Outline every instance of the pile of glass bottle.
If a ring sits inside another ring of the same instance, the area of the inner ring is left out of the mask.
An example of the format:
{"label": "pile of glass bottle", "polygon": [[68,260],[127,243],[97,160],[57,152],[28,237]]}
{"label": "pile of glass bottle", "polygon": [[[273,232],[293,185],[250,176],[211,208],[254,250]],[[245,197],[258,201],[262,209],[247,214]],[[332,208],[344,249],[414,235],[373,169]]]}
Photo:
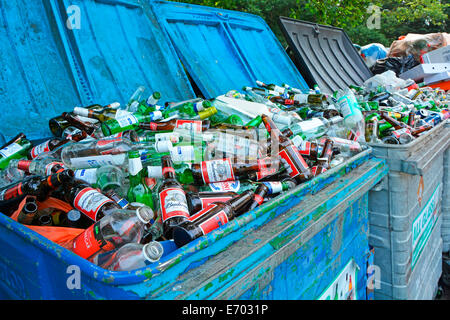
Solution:
{"label": "pile of glass bottle", "polygon": [[[0,148],[0,211],[10,216],[26,200],[18,218],[19,223],[78,228],[83,230],[78,237],[63,246],[103,268],[116,271],[133,270],[155,262],[182,246],[219,228],[223,225],[285,192],[339,165],[367,148],[367,142],[393,142],[385,137],[397,137],[399,143],[410,141],[447,117],[446,96],[442,91],[423,89],[404,90],[405,82],[394,90],[392,86],[354,87],[328,95],[321,93],[317,85],[307,93],[286,84],[278,85],[256,81],[255,85],[232,91],[210,100],[199,98],[186,101],[160,103],[161,94],[153,91],[146,100],[146,89],[140,86],[125,106],[115,103],[105,106],[77,107],[50,120],[49,127],[55,137],[35,145],[22,133]],[[74,209],[68,212],[46,210],[38,211],[34,201],[44,201],[50,197],[67,202]],[[427,127],[418,133],[414,129]]]}

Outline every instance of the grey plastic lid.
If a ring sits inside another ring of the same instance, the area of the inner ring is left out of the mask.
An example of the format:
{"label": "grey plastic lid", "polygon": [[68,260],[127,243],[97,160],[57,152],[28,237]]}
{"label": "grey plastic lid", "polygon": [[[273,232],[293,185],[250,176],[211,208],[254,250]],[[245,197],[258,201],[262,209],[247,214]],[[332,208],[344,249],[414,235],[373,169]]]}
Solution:
{"label": "grey plastic lid", "polygon": [[136,209],[136,211],[137,217],[145,224],[149,223],[153,217],[154,215],[154,213],[152,209],[146,206],[143,206]]}
{"label": "grey plastic lid", "polygon": [[373,76],[373,75],[343,29],[284,17],[280,17],[280,26],[292,52],[295,64],[306,81],[311,88],[316,84],[320,87],[323,92],[330,93],[340,89],[344,89],[351,85],[362,85],[364,81]]}

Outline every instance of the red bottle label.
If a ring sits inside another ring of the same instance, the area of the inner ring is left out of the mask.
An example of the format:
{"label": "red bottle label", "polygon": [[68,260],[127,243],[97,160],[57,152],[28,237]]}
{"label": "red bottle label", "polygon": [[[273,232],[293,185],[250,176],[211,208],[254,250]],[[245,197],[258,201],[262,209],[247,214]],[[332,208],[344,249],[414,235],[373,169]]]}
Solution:
{"label": "red bottle label", "polygon": [[260,180],[266,177],[273,175],[278,172],[278,167],[274,165],[273,164],[268,157],[263,159],[259,159],[258,161],[258,165],[257,180]]}
{"label": "red bottle label", "polygon": [[28,172],[29,170],[30,165],[32,161],[28,160],[19,160],[17,167],[19,169],[23,171],[24,171]]}
{"label": "red bottle label", "polygon": [[33,159],[37,157],[42,154],[50,152],[49,145],[49,141],[46,142],[32,148],[30,154],[32,158]]}
{"label": "red bottle label", "polygon": [[176,128],[182,128],[191,130],[198,133],[202,132],[202,121],[188,120],[177,120],[176,123]]}
{"label": "red bottle label", "polygon": [[211,204],[207,206],[201,210],[194,214],[188,218],[189,221],[194,222],[206,213],[210,211],[211,210],[217,206],[215,204]]}
{"label": "red bottle label", "polygon": [[233,171],[232,164],[230,159],[224,159],[222,160],[217,160],[203,161],[201,164],[202,176],[203,180],[206,184],[210,183],[227,181],[231,181],[235,180],[234,172]]}
{"label": "red bottle label", "polygon": [[114,245],[110,242],[104,240],[101,234],[99,224],[97,223],[92,225],[82,233],[74,239],[73,244],[72,251],[78,255],[86,259],[90,257],[101,250],[110,251],[114,249]]}
{"label": "red bottle label", "polygon": [[74,207],[94,221],[97,221],[97,215],[101,207],[110,202],[113,203],[113,201],[101,193],[96,190],[89,187],[84,189],[78,193],[74,200]]}
{"label": "red bottle label", "polygon": [[301,145],[299,151],[299,152],[301,155],[310,156],[311,152],[311,143],[306,141],[306,142],[304,141]]}
{"label": "red bottle label", "polygon": [[0,201],[4,201],[16,198],[22,195],[23,195],[22,188],[22,183],[19,183],[19,184],[9,189],[3,190],[0,194]]}
{"label": "red bottle label", "polygon": [[257,194],[254,195],[254,200],[260,205],[264,202],[264,198]]}
{"label": "red bottle label", "polygon": [[229,222],[228,218],[225,212],[222,210],[204,222],[200,224],[199,225],[200,230],[201,228],[203,234],[205,235],[214,230]]}
{"label": "red bottle label", "polygon": [[189,218],[190,214],[189,213],[185,192],[180,188],[167,188],[160,192],[160,205],[162,216],[162,220],[163,222],[170,218],[177,217],[184,217]]}
{"label": "red bottle label", "polygon": [[61,166],[61,169],[56,172],[54,173],[56,173],[60,172],[64,170],[64,164],[59,162],[52,162],[48,164],[47,164],[45,168],[44,167],[45,175],[48,175],[46,176],[53,174],[52,169],[56,166],[58,165]]}
{"label": "red bottle label", "polygon": [[171,172],[174,174],[176,173],[174,168],[170,167],[164,167],[162,170],[162,175],[164,176],[166,173]]}
{"label": "red bottle label", "polygon": [[[294,164],[296,163],[300,165],[305,169],[309,169],[307,164],[295,146],[290,146],[285,149],[284,149],[278,153],[285,165],[290,177],[295,177],[299,175],[300,173],[299,168]],[[291,159],[290,155],[287,153],[287,149],[288,150],[292,151],[290,152],[291,156],[295,159]]]}
{"label": "red bottle label", "polygon": [[284,105],[293,105],[294,104],[294,100],[289,99],[285,99],[284,101]]}

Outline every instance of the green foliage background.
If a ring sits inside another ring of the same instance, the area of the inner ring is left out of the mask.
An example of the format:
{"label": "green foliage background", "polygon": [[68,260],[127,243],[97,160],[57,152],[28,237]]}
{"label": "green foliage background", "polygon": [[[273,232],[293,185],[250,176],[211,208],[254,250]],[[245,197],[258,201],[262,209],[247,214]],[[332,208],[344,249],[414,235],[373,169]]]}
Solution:
{"label": "green foliage background", "polygon": [[[387,47],[400,36],[409,33],[417,33],[421,34],[437,32],[449,32],[450,0],[389,0],[385,1],[375,0],[180,0],[175,1],[202,5],[246,12],[261,16],[267,22],[282,44],[287,46],[278,24],[278,16],[284,16],[342,28],[347,32],[353,42],[362,46],[374,42],[379,42]],[[374,12],[369,10],[371,5],[379,6],[380,10],[380,29],[368,29],[367,22]]]}

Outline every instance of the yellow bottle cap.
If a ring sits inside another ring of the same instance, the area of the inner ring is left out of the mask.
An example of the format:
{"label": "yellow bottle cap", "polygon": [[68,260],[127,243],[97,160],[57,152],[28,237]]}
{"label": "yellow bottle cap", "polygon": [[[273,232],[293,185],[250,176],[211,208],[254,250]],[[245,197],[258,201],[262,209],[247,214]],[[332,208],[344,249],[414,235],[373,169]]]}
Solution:
{"label": "yellow bottle cap", "polygon": [[217,109],[215,107],[212,107],[208,108],[199,112],[198,114],[200,118],[202,120],[207,118],[217,113]]}

